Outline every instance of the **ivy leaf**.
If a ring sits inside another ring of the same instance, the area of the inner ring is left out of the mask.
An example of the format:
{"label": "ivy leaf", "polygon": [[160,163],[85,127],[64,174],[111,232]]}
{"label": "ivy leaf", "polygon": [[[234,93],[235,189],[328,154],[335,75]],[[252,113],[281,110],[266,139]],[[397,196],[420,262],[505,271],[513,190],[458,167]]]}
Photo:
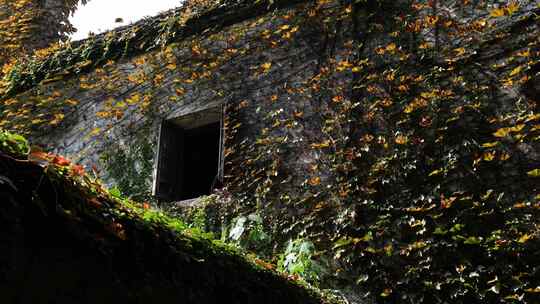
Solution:
{"label": "ivy leaf", "polygon": [[315,177],[311,177],[313,178],[309,179],[309,183],[311,186],[315,186],[320,185],[321,181],[321,178],[317,176]]}
{"label": "ivy leaf", "polygon": [[527,173],[528,176],[535,177],[540,177],[540,168],[539,168],[532,170],[528,172]]}
{"label": "ivy leaf", "polygon": [[53,158],[52,163],[61,166],[67,166],[71,164],[71,162],[67,159],[61,156],[58,156],[58,155]]}
{"label": "ivy leaf", "polygon": [[85,172],[84,167],[80,165],[73,165],[71,168],[71,175],[73,176],[77,176],[81,177],[84,176]]}
{"label": "ivy leaf", "polygon": [[490,16],[493,17],[497,18],[500,17],[505,16],[505,9],[503,8],[498,8],[490,11]]}
{"label": "ivy leaf", "polygon": [[482,144],[482,147],[487,148],[491,148],[496,146],[500,143],[498,142],[488,142],[490,143],[486,143]]}
{"label": "ivy leaf", "polygon": [[524,243],[531,239],[532,237],[532,236],[528,234],[524,234],[518,239],[518,243]]}
{"label": "ivy leaf", "polygon": [[506,7],[506,10],[509,15],[513,15],[519,8],[520,5],[517,2],[513,1]]}
{"label": "ivy leaf", "polygon": [[515,68],[511,71],[510,75],[511,77],[516,75],[520,73],[522,71],[522,67],[520,66],[519,66]]}
{"label": "ivy leaf", "polygon": [[481,243],[481,239],[482,238],[478,237],[470,236],[472,237],[468,237],[464,242],[464,244],[475,245],[477,245]]}
{"label": "ivy leaf", "polygon": [[495,133],[493,133],[494,136],[499,137],[505,137],[509,135],[510,131],[508,128],[502,128],[498,129]]}

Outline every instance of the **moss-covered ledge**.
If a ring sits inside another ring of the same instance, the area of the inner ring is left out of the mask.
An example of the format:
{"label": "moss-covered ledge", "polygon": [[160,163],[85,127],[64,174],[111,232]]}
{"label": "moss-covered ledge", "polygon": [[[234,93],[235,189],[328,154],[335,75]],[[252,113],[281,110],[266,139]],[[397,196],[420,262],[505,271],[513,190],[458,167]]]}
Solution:
{"label": "moss-covered ledge", "polygon": [[336,303],[337,300],[322,296],[319,292],[274,272],[271,265],[247,257],[235,249],[195,231],[190,231],[181,223],[149,208],[115,198],[102,189],[97,182],[84,173],[80,167],[61,157],[37,152],[28,155],[28,145],[19,137],[0,131],[0,241],[0,292],[5,303],[248,303]]}

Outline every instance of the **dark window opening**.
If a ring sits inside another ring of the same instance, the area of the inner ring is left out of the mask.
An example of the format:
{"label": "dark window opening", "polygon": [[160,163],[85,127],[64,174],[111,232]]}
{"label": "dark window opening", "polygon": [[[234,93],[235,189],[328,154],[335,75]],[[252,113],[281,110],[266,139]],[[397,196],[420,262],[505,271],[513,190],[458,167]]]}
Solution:
{"label": "dark window opening", "polygon": [[222,131],[221,122],[214,122],[191,128],[183,128],[170,121],[164,121],[161,126],[156,178],[154,188],[154,193],[157,198],[163,201],[179,201],[191,199],[210,194],[214,188],[218,187],[221,180],[220,174]]}
{"label": "dark window opening", "polygon": [[181,200],[188,199],[210,194],[211,188],[216,183],[219,161],[220,123],[215,123],[185,131],[185,135],[183,151],[184,155],[184,171],[185,177],[183,181],[182,191],[178,194]]}

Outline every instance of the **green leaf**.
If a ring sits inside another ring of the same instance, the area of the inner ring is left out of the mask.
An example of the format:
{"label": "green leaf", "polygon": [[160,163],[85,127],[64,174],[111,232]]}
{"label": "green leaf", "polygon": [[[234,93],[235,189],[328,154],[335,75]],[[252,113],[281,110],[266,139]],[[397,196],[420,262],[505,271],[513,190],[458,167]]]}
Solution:
{"label": "green leaf", "polygon": [[482,239],[481,237],[477,237],[471,236],[472,237],[468,237],[464,242],[464,244],[475,245],[477,245],[481,243]]}

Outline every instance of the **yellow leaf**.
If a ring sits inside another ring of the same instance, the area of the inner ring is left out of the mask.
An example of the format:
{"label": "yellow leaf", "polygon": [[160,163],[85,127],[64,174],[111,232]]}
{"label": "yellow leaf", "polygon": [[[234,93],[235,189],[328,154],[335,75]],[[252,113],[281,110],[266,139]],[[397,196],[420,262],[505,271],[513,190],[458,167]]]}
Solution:
{"label": "yellow leaf", "polygon": [[527,175],[531,176],[532,177],[540,177],[540,168],[538,168],[533,170],[532,170],[528,172],[527,171]]}
{"label": "yellow leaf", "polygon": [[540,113],[536,114],[532,114],[528,115],[526,120],[524,121],[527,122],[536,120],[540,120]]}
{"label": "yellow leaf", "polygon": [[491,152],[486,152],[488,153],[484,153],[483,158],[483,159],[487,161],[491,161],[494,160],[495,156],[495,153]]}
{"label": "yellow leaf", "polygon": [[408,140],[407,136],[402,135],[398,135],[397,137],[396,135],[395,142],[398,144],[402,145],[407,143],[408,141]]}
{"label": "yellow leaf", "polygon": [[462,47],[462,48],[455,49],[454,51],[456,52],[456,56],[460,56],[464,54],[465,52],[465,48]]}
{"label": "yellow leaf", "polygon": [[178,87],[180,88],[176,88],[175,91],[176,95],[180,96],[185,94],[186,90],[184,88]]}
{"label": "yellow leaf", "polygon": [[409,90],[409,87],[407,85],[401,84],[402,85],[398,86],[398,90],[402,92],[405,92]]}
{"label": "yellow leaf", "polygon": [[91,136],[95,136],[99,134],[101,130],[100,128],[97,128],[93,129],[90,133]]}
{"label": "yellow leaf", "polygon": [[493,133],[494,136],[499,137],[504,137],[508,136],[510,132],[508,128],[502,128],[498,129],[495,133]]}
{"label": "yellow leaf", "polygon": [[311,144],[311,147],[314,149],[319,149],[326,148],[330,146],[330,141],[324,141],[326,142],[318,143]]}
{"label": "yellow leaf", "polygon": [[505,15],[505,9],[501,8],[496,8],[498,9],[492,9],[494,10],[490,11],[490,16],[497,18],[497,17],[501,17]]}
{"label": "yellow leaf", "polygon": [[408,114],[413,112],[414,110],[415,109],[413,104],[411,104],[413,103],[409,104],[405,107],[404,112],[405,113],[407,113]]}
{"label": "yellow leaf", "polygon": [[491,143],[486,143],[482,144],[482,147],[489,148],[491,148],[496,146],[500,143],[498,142],[489,142]]}
{"label": "yellow leaf", "polygon": [[528,241],[528,240],[532,238],[532,236],[528,234],[525,234],[521,236],[518,241],[520,243],[524,243]]}
{"label": "yellow leaf", "polygon": [[56,113],[58,114],[54,114],[54,118],[50,123],[51,125],[55,125],[59,124],[64,118],[66,116],[62,113]]}
{"label": "yellow leaf", "polygon": [[264,73],[267,73],[270,69],[272,67],[272,63],[268,62],[263,64],[262,63],[261,68],[262,68]]}
{"label": "yellow leaf", "polygon": [[391,295],[392,293],[392,289],[388,288],[387,288],[382,291],[384,292],[381,292],[380,296],[383,297],[387,297]]}
{"label": "yellow leaf", "polygon": [[511,77],[516,75],[520,73],[522,69],[522,68],[523,67],[519,66],[514,69],[512,71],[509,76]]}
{"label": "yellow leaf", "polygon": [[67,102],[65,103],[71,106],[74,106],[78,104],[79,102],[79,101],[71,99],[68,99],[64,102]]}
{"label": "yellow leaf", "polygon": [[530,50],[528,49],[517,53],[516,55],[519,57],[530,57]]}
{"label": "yellow leaf", "polygon": [[394,52],[395,51],[397,47],[395,43],[390,43],[390,44],[386,46],[386,51],[390,52]]}
{"label": "yellow leaf", "polygon": [[519,4],[517,2],[513,1],[506,7],[507,14],[508,13],[510,15],[514,14],[519,8]]}
{"label": "yellow leaf", "polygon": [[522,130],[525,126],[525,124],[521,124],[510,128],[509,129],[510,132],[518,132]]}
{"label": "yellow leaf", "polygon": [[[525,290],[526,292],[531,293],[540,293],[540,286],[535,287],[537,288],[530,288]],[[540,4],[537,5],[540,7]]]}
{"label": "yellow leaf", "polygon": [[134,104],[138,103],[141,99],[141,98],[140,94],[136,93],[132,95],[130,95],[132,96],[127,99],[126,98],[126,102],[131,105]]}
{"label": "yellow leaf", "polygon": [[432,176],[437,175],[443,172],[443,169],[437,169],[439,170],[435,170],[431,172],[428,176]]}

